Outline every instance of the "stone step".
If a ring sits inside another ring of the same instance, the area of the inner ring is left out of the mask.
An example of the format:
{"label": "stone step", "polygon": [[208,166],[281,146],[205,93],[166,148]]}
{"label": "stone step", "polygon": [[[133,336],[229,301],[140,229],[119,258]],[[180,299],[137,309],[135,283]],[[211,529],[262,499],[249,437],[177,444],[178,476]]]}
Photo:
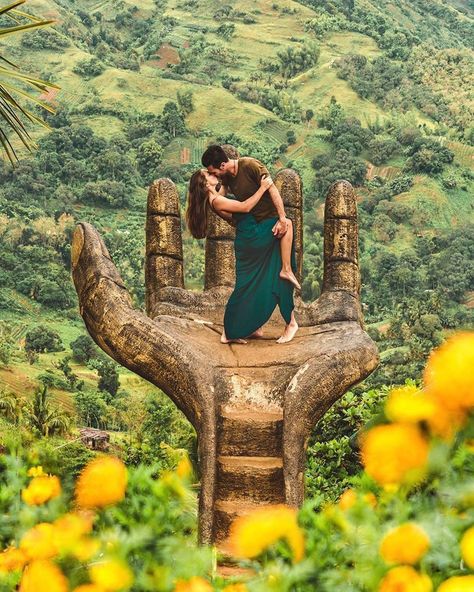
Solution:
{"label": "stone step", "polygon": [[218,446],[218,453],[223,455],[262,456],[281,456],[282,450],[283,412],[267,412],[253,409],[242,411],[227,411],[220,414],[218,430],[219,435]]}
{"label": "stone step", "polygon": [[284,503],[283,461],[282,457],[231,456],[221,455],[217,457],[216,494],[216,499],[223,501],[237,500],[261,503]]}
{"label": "stone step", "polygon": [[214,539],[220,552],[230,556],[230,552],[227,540],[232,522],[239,516],[246,515],[252,511],[267,504],[261,504],[253,502],[243,501],[228,501],[216,500],[214,508]]}

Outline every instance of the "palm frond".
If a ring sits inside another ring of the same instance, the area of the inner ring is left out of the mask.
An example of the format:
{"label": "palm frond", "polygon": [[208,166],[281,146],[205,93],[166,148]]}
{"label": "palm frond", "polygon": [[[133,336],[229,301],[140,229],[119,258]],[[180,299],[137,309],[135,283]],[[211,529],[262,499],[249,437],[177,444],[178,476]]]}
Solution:
{"label": "palm frond", "polygon": [[[20,71],[15,64],[3,56],[0,56],[0,143],[3,150],[12,164],[18,161],[18,156],[9,139],[6,129],[15,134],[26,148],[31,152],[32,148],[36,146],[24,124],[22,118],[34,124],[40,125],[48,129],[52,129],[43,119],[25,107],[17,101],[14,95],[19,95],[34,103],[49,112],[54,113],[55,109],[34,96],[18,85],[29,86],[38,91],[45,92],[52,88],[60,89],[59,85],[35,77]],[[26,32],[48,26],[57,21],[51,20],[45,20],[17,9],[27,0],[17,0],[0,8],[0,15],[4,15],[11,19],[15,25],[0,29],[0,37],[13,34]],[[25,19],[30,22],[23,22]]]}
{"label": "palm frond", "polygon": [[5,28],[0,30],[0,37],[6,35],[18,32],[22,32],[31,29],[35,28],[39,28],[47,26],[56,22],[56,21],[52,20],[47,21],[42,21],[19,25],[12,27]]}

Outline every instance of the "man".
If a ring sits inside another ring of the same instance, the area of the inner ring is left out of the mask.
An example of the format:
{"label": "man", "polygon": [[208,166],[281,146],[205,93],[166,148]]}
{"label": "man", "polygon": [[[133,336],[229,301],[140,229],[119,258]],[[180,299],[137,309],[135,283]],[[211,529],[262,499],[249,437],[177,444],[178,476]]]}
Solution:
{"label": "man", "polygon": [[[215,175],[222,180],[229,190],[239,201],[243,201],[255,193],[260,186],[260,180],[263,175],[269,175],[268,169],[258,160],[250,157],[246,157],[229,159],[223,148],[218,145],[212,145],[207,148],[202,157],[202,165],[207,168],[208,172]],[[258,223],[264,219],[279,216],[278,220],[271,230],[278,239],[282,237],[288,229],[289,221],[286,216],[282,199],[276,186],[272,184],[251,211]]]}

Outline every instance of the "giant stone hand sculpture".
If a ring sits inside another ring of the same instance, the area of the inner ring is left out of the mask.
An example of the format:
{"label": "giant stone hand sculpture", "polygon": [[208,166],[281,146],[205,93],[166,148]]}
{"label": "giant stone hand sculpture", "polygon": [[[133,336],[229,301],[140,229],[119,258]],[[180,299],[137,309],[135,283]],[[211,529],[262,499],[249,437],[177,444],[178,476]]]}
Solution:
{"label": "giant stone hand sculpture", "polygon": [[[295,297],[295,312],[300,328],[293,341],[286,344],[274,343],[284,325],[277,308],[264,330],[265,338],[252,340],[245,344],[220,344],[224,307],[234,284],[233,228],[212,212],[206,245],[205,286],[203,293],[184,290],[182,239],[178,193],[170,179],[158,179],[149,188],[146,230],[146,314],[133,308],[130,297],[100,235],[88,222],[79,222],[75,230],[72,246],[72,272],[80,303],[80,312],[93,339],[107,353],[118,362],[162,389],[193,424],[198,436],[200,476],[199,515],[199,539],[201,543],[216,543],[224,549],[229,527],[233,519],[260,504],[284,502],[295,507],[303,503],[305,451],[310,434],[320,418],[350,387],[363,379],[378,365],[378,349],[364,330],[359,298],[358,235],[356,201],[353,189],[347,181],[338,181],[329,188],[325,206],[324,245],[324,276],[321,296],[309,305]],[[285,168],[275,178],[287,211],[294,223],[299,280],[302,268],[302,200],[300,179],[294,171]]]}

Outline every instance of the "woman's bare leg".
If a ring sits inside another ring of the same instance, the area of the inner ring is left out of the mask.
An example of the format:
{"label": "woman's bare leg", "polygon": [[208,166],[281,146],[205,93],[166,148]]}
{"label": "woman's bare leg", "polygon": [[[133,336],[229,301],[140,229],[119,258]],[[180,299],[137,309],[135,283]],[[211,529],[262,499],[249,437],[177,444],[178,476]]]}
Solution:
{"label": "woman's bare leg", "polygon": [[247,337],[263,337],[263,326],[259,328]]}
{"label": "woman's bare leg", "polygon": [[225,344],[232,343],[238,343],[245,344],[248,342],[245,340],[240,338],[230,339],[227,338],[225,333],[225,329],[223,329],[223,330],[220,341]]}
{"label": "woman's bare leg", "polygon": [[280,240],[280,245],[282,264],[282,268],[280,272],[280,277],[289,281],[298,289],[301,290],[301,286],[293,272],[291,265],[291,253],[293,237],[293,225],[290,219],[290,223],[287,231]]}
{"label": "woman's bare leg", "polygon": [[286,343],[292,340],[298,329],[299,328],[294,315],[294,311],[292,310],[290,323],[286,325],[285,330],[281,337],[277,339],[277,343]]}

